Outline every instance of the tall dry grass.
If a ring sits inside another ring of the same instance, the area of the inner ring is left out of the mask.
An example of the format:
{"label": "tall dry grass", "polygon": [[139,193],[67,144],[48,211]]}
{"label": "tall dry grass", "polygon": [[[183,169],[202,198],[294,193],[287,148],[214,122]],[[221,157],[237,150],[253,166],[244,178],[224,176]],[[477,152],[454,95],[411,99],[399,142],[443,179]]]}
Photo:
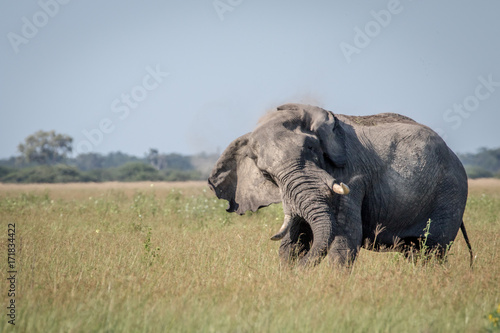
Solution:
{"label": "tall dry grass", "polygon": [[[1,237],[1,249],[6,249],[7,223],[16,223],[16,244],[19,251],[16,331],[25,332],[344,332],[475,332],[492,328],[487,316],[500,302],[500,243],[500,186],[494,189],[473,184],[464,220],[476,255],[474,270],[469,269],[468,250],[460,233],[450,251],[447,263],[412,264],[397,253],[377,253],[362,250],[352,270],[334,270],[326,260],[320,265],[307,271],[281,267],[278,257],[278,243],[268,240],[281,224],[283,213],[278,205],[242,217],[224,212],[225,202],[219,201],[201,184],[176,189],[170,186],[143,184],[115,189],[108,185],[81,188],[75,185],[41,188],[0,187],[0,209],[5,237]],[[5,315],[1,317],[0,331],[12,331]],[[1,289],[3,303],[7,303],[6,282]],[[2,273],[7,271],[5,258],[0,267]]]}

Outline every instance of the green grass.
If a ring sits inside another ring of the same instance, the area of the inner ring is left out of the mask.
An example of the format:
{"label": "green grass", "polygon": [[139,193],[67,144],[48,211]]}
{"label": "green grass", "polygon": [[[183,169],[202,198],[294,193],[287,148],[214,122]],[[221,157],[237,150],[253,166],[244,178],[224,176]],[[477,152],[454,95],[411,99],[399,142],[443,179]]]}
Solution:
{"label": "green grass", "polygon": [[[61,197],[55,190],[44,192],[0,191],[0,213],[3,229],[0,243],[3,254],[0,270],[6,273],[7,223],[15,223],[18,275],[16,300],[17,314],[15,331],[22,332],[404,332],[479,332],[494,328],[488,318],[500,302],[500,195],[472,194],[467,205],[465,221],[476,257],[474,269],[469,269],[469,254],[462,235],[458,235],[445,264],[431,262],[412,264],[397,253],[378,253],[362,250],[351,271],[333,269],[326,260],[320,265],[307,271],[281,267],[278,256],[279,243],[268,240],[282,224],[283,212],[278,204],[255,213],[239,216],[225,212],[226,202],[217,200],[206,188],[189,191],[149,188],[131,194],[123,190],[112,190],[103,187],[82,198],[77,188]],[[14,331],[3,314],[0,323],[0,331]],[[3,305],[7,305],[7,280],[0,287]]]}

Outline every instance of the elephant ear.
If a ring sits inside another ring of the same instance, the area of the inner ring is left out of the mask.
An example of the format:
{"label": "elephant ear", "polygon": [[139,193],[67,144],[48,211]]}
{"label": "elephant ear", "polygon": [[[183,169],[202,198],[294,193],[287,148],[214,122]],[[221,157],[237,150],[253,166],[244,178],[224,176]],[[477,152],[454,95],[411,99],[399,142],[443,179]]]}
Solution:
{"label": "elephant ear", "polygon": [[252,155],[248,146],[249,139],[251,132],[232,142],[223,153],[217,162],[208,180],[208,184],[218,198],[227,200],[229,204],[227,212],[236,212],[241,215],[248,211],[256,211],[260,208],[275,203],[281,202],[281,197],[279,188],[258,169],[254,160],[250,155]]}
{"label": "elephant ear", "polygon": [[340,167],[345,166],[347,159],[345,133],[339,120],[335,117],[333,113],[318,107],[314,106],[298,104],[287,104],[277,107],[278,111],[285,110],[294,110],[302,113],[303,120],[309,130],[317,135],[320,140],[322,149],[324,153],[335,166]]}

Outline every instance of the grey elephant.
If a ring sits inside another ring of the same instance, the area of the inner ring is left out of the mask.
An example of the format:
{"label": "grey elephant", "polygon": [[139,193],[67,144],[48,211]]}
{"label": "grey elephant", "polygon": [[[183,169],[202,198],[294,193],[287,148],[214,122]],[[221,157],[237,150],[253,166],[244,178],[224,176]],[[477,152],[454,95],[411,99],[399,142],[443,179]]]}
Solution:
{"label": "grey elephant", "polygon": [[229,145],[218,160],[208,180],[209,185],[217,197],[229,201],[227,211],[242,214],[276,203],[283,202],[284,221],[280,231],[270,239],[281,240],[280,257],[286,263],[298,262],[300,266],[314,265],[327,255],[334,264],[343,266],[351,264],[362,247],[374,250],[390,249],[403,251],[418,250],[427,224],[430,218],[430,229],[425,246],[442,256],[461,228],[472,258],[472,252],[463,221],[463,217],[468,191],[467,177],[461,162],[434,131],[405,116],[389,113],[367,116],[336,115],[319,107],[297,104],[285,104],[265,116],[254,131],[238,138]]}

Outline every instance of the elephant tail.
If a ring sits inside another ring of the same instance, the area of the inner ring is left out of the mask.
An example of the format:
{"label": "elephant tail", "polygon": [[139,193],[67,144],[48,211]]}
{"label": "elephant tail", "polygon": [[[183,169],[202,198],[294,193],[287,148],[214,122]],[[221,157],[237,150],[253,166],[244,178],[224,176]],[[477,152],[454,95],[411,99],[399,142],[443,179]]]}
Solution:
{"label": "elephant tail", "polygon": [[464,224],[462,220],[460,227],[461,230],[467,245],[469,250],[470,256],[470,267],[473,268],[473,265],[474,257],[471,245],[467,235],[466,229]]}

